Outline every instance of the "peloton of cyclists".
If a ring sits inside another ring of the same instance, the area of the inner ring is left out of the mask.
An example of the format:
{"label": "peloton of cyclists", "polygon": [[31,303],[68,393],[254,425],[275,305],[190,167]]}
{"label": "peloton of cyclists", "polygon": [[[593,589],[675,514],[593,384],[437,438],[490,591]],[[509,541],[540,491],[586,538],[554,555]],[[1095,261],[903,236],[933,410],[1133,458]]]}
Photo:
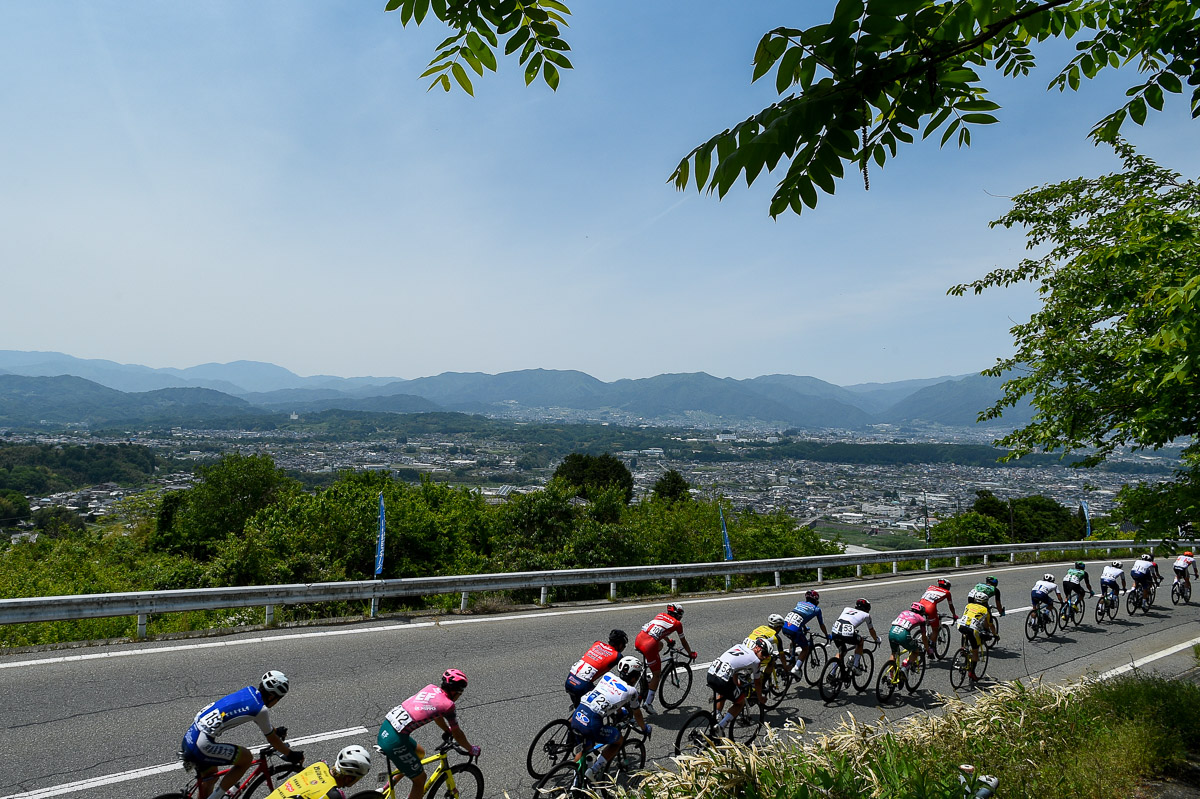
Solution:
{"label": "peloton of cyclists", "polygon": [[671,634],[677,633],[684,649],[692,660],[697,659],[697,653],[692,650],[684,634],[681,620],[684,613],[682,605],[678,603],[667,604],[665,611],[657,615],[643,626],[635,638],[635,647],[642,655],[651,674],[648,691],[643,706],[646,712],[653,713],[653,702],[661,677],[661,663],[660,650],[664,640],[668,639]]}
{"label": "peloton of cyclists", "polygon": [[[807,590],[802,601],[798,602],[792,611],[785,616],[782,634],[790,640],[789,657],[794,663],[791,673],[797,677],[801,676],[802,670],[813,648],[810,631],[807,626],[814,618],[826,639],[831,637],[824,623],[822,612],[819,606],[819,593],[815,590]],[[798,647],[800,651],[797,659],[796,652]]]}
{"label": "peloton of cyclists", "polygon": [[927,588],[920,601],[924,609],[930,628],[930,638],[936,642],[940,629],[940,620],[937,605],[945,601],[953,617],[953,621],[957,621],[958,614],[954,606],[950,591],[951,585],[950,581],[946,579],[938,579],[935,584],[931,585]]}
{"label": "peloton of cyclists", "polygon": [[565,690],[570,698],[572,707],[578,704],[581,697],[595,688],[598,679],[615,667],[628,643],[628,636],[623,630],[614,629],[609,634],[607,643],[597,640],[571,668],[565,681]]}

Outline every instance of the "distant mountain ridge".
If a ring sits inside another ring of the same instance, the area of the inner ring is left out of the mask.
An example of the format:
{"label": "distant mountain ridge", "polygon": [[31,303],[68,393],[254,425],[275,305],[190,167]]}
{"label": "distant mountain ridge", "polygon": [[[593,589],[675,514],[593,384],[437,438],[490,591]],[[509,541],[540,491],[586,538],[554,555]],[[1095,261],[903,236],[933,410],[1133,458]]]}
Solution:
{"label": "distant mountain ridge", "polygon": [[[814,429],[861,429],[872,424],[918,422],[956,427],[975,427],[977,414],[1000,398],[1002,379],[968,375],[841,387],[809,376],[774,374],[743,380],[715,377],[706,373],[668,374],[606,383],[581,371],[533,369],[496,374],[448,372],[423,378],[302,376],[273,364],[250,361],[162,369],[77,358],[59,353],[0,350],[0,425],[89,421],[98,424],[150,416],[209,419],[219,416],[288,412],[309,413],[333,409],[411,413],[445,410],[490,414],[523,413],[526,417],[569,418],[569,413],[617,416],[664,424],[751,424]],[[1029,408],[1011,410],[1000,423],[1011,428],[1028,420]]]}

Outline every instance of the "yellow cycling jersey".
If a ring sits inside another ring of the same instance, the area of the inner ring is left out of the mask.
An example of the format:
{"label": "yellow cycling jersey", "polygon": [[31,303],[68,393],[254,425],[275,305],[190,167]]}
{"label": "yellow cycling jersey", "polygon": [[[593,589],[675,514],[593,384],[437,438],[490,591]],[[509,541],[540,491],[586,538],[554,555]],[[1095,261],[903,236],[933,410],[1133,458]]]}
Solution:
{"label": "yellow cycling jersey", "polygon": [[[777,631],[766,625],[760,625],[753,630],[746,639],[746,645],[751,647],[755,639],[760,638],[765,638],[773,643],[777,651],[782,651],[782,642]],[[768,654],[759,659],[765,661],[771,656]]]}
{"label": "yellow cycling jersey", "polygon": [[969,603],[966,607],[958,622],[960,626],[980,627],[986,623],[989,613],[987,606],[976,603]]}
{"label": "yellow cycling jersey", "polygon": [[336,787],[336,782],[327,765],[319,761],[294,775],[268,795],[266,799],[324,799],[329,792]]}

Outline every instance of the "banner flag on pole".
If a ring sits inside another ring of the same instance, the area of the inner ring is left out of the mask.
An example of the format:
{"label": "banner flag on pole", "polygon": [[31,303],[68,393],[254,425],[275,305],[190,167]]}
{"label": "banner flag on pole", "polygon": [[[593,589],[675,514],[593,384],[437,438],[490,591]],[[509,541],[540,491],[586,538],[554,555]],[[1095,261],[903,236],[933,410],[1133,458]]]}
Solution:
{"label": "banner flag on pole", "polygon": [[1086,500],[1081,500],[1080,505],[1084,514],[1086,525],[1086,537],[1091,537],[1090,514],[1088,504]]}
{"label": "banner flag on pole", "polygon": [[718,506],[724,542],[725,558],[728,561],[733,561],[733,556],[730,540],[728,534],[725,521],[723,515],[723,511],[720,504],[718,502]]}
{"label": "banner flag on pole", "polygon": [[374,574],[377,577],[381,575],[383,567],[385,535],[385,510],[384,497],[382,492],[380,492],[379,499],[379,509],[378,532],[377,549]]}

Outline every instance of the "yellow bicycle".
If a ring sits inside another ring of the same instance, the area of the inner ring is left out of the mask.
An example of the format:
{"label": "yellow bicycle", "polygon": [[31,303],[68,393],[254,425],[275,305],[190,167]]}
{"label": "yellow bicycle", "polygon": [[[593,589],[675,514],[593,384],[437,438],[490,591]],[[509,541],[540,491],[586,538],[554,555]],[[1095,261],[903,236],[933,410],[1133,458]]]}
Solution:
{"label": "yellow bicycle", "polygon": [[[423,797],[430,799],[482,799],[484,788],[484,776],[468,750],[463,749],[446,733],[441,745],[431,754],[421,760],[422,765],[438,764],[426,782]],[[403,779],[403,775],[394,769],[390,761],[385,756],[384,761],[387,767],[386,782],[380,789],[362,791],[353,795],[349,799],[397,799],[396,786]],[[451,750],[468,757],[468,762],[450,765],[448,755]]]}

